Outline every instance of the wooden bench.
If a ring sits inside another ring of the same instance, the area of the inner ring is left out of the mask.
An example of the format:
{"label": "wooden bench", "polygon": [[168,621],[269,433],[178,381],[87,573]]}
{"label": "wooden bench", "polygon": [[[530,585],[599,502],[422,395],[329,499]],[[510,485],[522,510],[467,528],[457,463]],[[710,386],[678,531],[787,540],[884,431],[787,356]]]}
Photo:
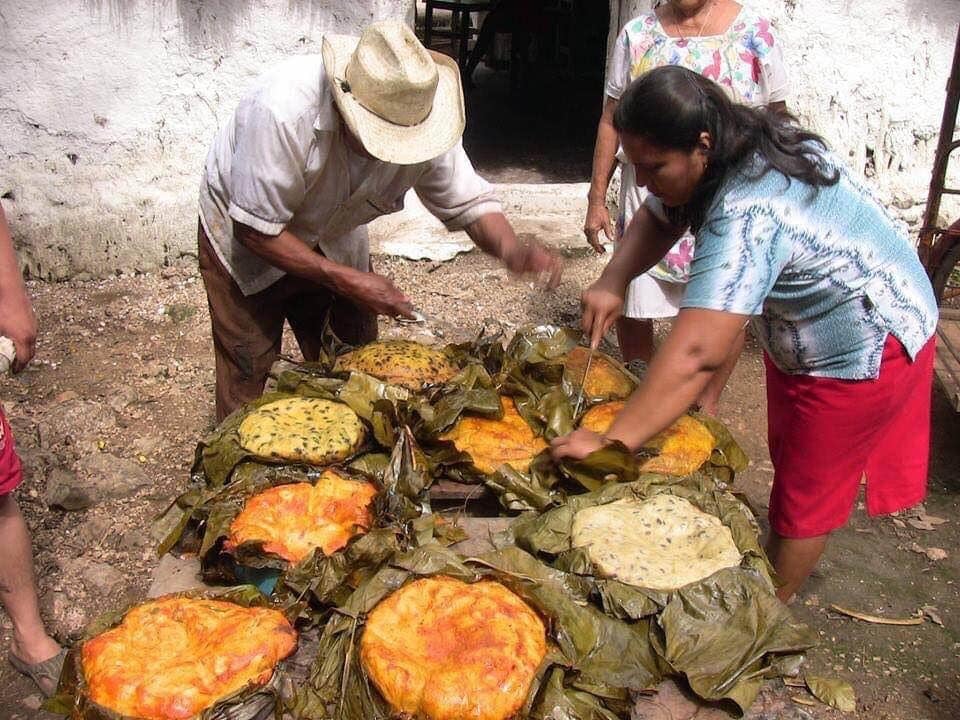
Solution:
{"label": "wooden bench", "polygon": [[935,368],[936,374],[947,396],[955,410],[960,411],[960,310],[956,309],[942,308],[937,330],[937,344],[935,362]]}

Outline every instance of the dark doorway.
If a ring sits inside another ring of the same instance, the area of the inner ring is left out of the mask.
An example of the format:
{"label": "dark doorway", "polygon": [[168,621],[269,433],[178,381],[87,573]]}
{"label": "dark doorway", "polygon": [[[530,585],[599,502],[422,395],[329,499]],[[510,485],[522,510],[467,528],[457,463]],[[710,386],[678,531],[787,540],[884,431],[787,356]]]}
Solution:
{"label": "dark doorway", "polygon": [[[475,63],[482,51],[483,59],[469,75],[463,67],[467,116],[464,144],[479,173],[493,182],[585,182],[589,180],[594,140],[602,104],[609,8],[607,0],[498,0],[487,13],[453,13],[445,16],[434,10],[433,26],[449,31],[431,34],[431,46],[461,60],[473,54]],[[460,51],[465,37],[469,53]],[[422,33],[423,14],[417,18]]]}

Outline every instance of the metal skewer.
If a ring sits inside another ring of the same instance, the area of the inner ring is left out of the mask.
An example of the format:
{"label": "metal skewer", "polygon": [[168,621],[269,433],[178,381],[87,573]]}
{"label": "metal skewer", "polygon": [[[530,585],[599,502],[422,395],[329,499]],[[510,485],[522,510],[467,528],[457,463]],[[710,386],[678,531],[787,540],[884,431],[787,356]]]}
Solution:
{"label": "metal skewer", "polygon": [[589,351],[586,367],[582,376],[578,395],[573,414],[574,420],[579,414],[580,408],[582,404],[584,393],[584,389],[587,377],[591,367],[595,352],[595,348],[591,347]]}

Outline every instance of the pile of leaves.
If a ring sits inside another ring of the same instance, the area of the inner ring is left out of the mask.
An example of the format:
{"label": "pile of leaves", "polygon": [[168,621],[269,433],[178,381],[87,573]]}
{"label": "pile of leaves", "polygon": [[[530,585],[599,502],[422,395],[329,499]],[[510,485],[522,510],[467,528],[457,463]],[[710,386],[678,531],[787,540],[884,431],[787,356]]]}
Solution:
{"label": "pile of leaves", "polygon": [[[586,584],[589,601],[612,617],[646,625],[650,645],[664,674],[682,676],[698,696],[707,701],[732,701],[743,711],[753,702],[765,678],[796,674],[802,657],[801,653],[816,644],[816,634],[793,619],[791,611],[776,598],[774,573],[759,543],[759,529],[750,510],[731,493],[719,490],[707,476],[691,477],[679,483],[662,484],[663,476],[646,475],[633,482],[609,484],[587,494],[568,498],[564,504],[539,515],[528,515],[515,522],[500,543],[519,546],[558,571],[569,573]],[[602,576],[583,547],[575,547],[572,539],[574,516],[584,509],[626,499],[644,500],[663,493],[680,497],[701,511],[717,517],[729,530],[742,558],[740,566],[721,570],[704,579],[670,592],[637,587]]]}
{"label": "pile of leaves", "polygon": [[[764,678],[793,672],[814,637],[775,599],[773,573],[759,544],[756,521],[741,501],[724,489],[748,461],[723,424],[698,415],[717,441],[711,458],[687,479],[640,473],[638,458],[616,442],[581,461],[554,462],[544,450],[523,473],[504,465],[491,474],[479,472],[468,455],[440,437],[465,414],[500,418],[502,397],[512,397],[522,418],[537,434],[548,440],[575,429],[582,385],[565,367],[566,356],[580,343],[578,332],[542,325],[521,329],[505,346],[503,336],[480,333],[473,342],[448,346],[442,351],[461,371],[449,381],[414,392],[362,373],[336,371],[336,357],[347,349],[331,335],[319,360],[278,373],[275,389],[233,414],[198,444],[190,488],[171,505],[166,520],[173,527],[159,548],[161,553],[176,548],[199,553],[208,581],[236,582],[236,564],[279,572],[275,601],[296,609],[301,619],[323,627],[315,669],[290,709],[300,718],[349,720],[391,717],[391,712],[364,674],[356,648],[366,613],[410,579],[443,574],[468,582],[494,578],[516,593],[548,621],[550,649],[521,714],[522,718],[621,718],[629,715],[630,693],[652,689],[667,675],[683,676],[701,698],[749,707]],[[355,456],[338,465],[338,471],[376,484],[375,526],[329,557],[317,551],[293,566],[251,544],[225,556],[222,539],[247,498],[270,487],[290,482],[315,482],[325,468],[254,457],[240,443],[237,430],[245,415],[264,404],[289,396],[316,397],[346,403],[369,427],[369,441]],[[727,524],[744,559],[741,564],[669,593],[646,590],[601,577],[582,550],[571,545],[571,521],[577,510],[627,497],[646,498],[658,493],[675,493]],[[438,478],[487,486],[508,513],[525,513],[497,542],[497,550],[480,558],[464,559],[444,546],[463,537],[431,512],[429,489]],[[610,397],[585,395],[582,412]],[[638,381],[623,366],[608,358],[633,388]]]}
{"label": "pile of leaves", "polygon": [[366,615],[382,600],[405,584],[418,578],[441,575],[467,582],[496,580],[515,593],[547,620],[549,640],[547,656],[539,669],[519,718],[620,718],[629,716],[630,690],[652,689],[659,681],[662,673],[648,640],[646,622],[629,623],[607,614],[586,602],[588,584],[573,575],[552,569],[517,547],[507,547],[479,558],[465,559],[438,545],[429,545],[398,555],[354,591],[348,600],[331,616],[321,636],[316,663],[308,683],[298,692],[292,710],[295,716],[315,720],[370,720],[394,717],[394,713],[372,685],[359,660],[358,647]]}

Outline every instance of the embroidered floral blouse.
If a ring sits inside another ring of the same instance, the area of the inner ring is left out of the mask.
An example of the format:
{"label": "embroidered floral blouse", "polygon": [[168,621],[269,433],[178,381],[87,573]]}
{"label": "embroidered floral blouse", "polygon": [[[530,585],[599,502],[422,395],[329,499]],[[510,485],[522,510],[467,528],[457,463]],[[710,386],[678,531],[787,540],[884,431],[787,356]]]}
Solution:
{"label": "embroidered floral blouse", "polygon": [[[606,95],[618,99],[631,81],[652,69],[667,65],[679,65],[695,71],[729,89],[733,99],[744,104],[762,106],[786,100],[789,88],[782,50],[769,21],[743,6],[725,33],[707,36],[682,38],[669,36],[654,11],[629,21],[619,35],[611,54],[607,75]],[[659,279],[674,282],[685,282],[689,276],[690,264],[693,254],[693,237],[686,234],[649,274]],[[621,177],[621,215],[618,221],[618,235],[623,231],[642,201],[645,192],[636,186],[632,168],[625,164]],[[627,163],[621,152],[618,156],[622,163]]]}

